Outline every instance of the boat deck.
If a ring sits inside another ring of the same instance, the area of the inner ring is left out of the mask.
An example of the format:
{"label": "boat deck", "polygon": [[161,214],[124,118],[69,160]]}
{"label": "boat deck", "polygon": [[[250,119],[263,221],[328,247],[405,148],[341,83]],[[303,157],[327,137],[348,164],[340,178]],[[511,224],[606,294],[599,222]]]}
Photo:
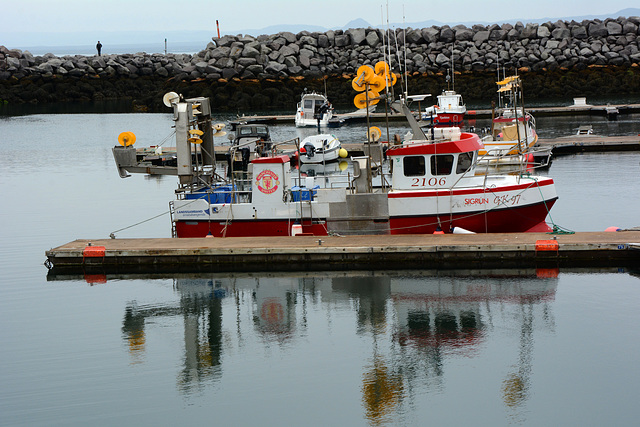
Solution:
{"label": "boat deck", "polygon": [[383,270],[408,269],[511,268],[554,267],[635,267],[640,266],[640,228],[615,232],[581,232],[573,234],[521,233],[477,234],[321,236],[217,238],[101,239],[82,239],[73,241],[47,251],[47,266],[58,272],[79,272],[122,273],[268,271],[319,271],[357,269]]}

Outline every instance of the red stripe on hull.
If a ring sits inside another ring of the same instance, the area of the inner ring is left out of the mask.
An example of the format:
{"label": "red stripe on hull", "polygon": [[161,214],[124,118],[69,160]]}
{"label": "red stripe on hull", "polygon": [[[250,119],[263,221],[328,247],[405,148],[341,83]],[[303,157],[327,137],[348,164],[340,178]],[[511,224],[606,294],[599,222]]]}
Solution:
{"label": "red stripe on hull", "polygon": [[[218,222],[198,221],[177,221],[175,225],[177,238],[193,238],[206,237],[209,233],[214,237],[242,237],[265,236],[291,236],[291,226],[295,223],[287,220],[263,221],[258,221],[254,220],[242,221],[236,220],[228,224],[225,232],[225,225]],[[327,235],[325,224],[303,224],[303,232],[319,236],[323,236]]]}
{"label": "red stripe on hull", "polygon": [[524,190],[531,187],[543,187],[549,185],[553,185],[554,181],[550,178],[541,179],[537,182],[530,182],[523,184],[493,188],[466,189],[458,190],[460,189],[450,190],[443,189],[435,190],[415,190],[397,191],[388,193],[388,198],[418,198],[444,196],[454,196],[478,194],[493,194],[511,191]]}
{"label": "red stripe on hull", "polygon": [[555,199],[543,203],[515,209],[492,210],[485,213],[474,213],[456,214],[451,216],[447,214],[438,216],[433,215],[418,217],[396,217],[390,218],[390,224],[391,234],[432,234],[440,226],[443,231],[448,232],[454,227],[459,227],[477,233],[527,232],[537,226],[544,221],[549,211],[555,202]]}

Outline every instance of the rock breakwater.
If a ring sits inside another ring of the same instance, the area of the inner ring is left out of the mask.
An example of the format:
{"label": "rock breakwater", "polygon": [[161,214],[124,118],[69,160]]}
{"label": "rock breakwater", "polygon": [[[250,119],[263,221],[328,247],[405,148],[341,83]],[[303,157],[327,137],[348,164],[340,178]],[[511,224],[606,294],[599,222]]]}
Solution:
{"label": "rock breakwater", "polygon": [[542,24],[475,25],[470,28],[462,25],[400,30],[389,32],[373,28],[320,33],[300,32],[257,36],[226,36],[214,39],[198,54],[137,54],[93,56],[34,56],[27,51],[13,50],[0,46],[0,99],[10,103],[119,99],[128,98],[143,108],[160,109],[160,96],[168,90],[178,90],[187,96],[211,96],[217,110],[280,108],[291,109],[304,88],[327,91],[335,105],[349,105],[353,95],[349,82],[359,66],[383,60],[385,50],[390,54],[393,71],[405,70],[411,93],[438,93],[444,87],[446,74],[452,67],[456,72],[456,88],[468,99],[491,97],[495,90],[494,81],[497,67],[523,74],[528,98],[598,94],[627,94],[640,91],[640,17],[621,17],[617,19],[549,22]]}

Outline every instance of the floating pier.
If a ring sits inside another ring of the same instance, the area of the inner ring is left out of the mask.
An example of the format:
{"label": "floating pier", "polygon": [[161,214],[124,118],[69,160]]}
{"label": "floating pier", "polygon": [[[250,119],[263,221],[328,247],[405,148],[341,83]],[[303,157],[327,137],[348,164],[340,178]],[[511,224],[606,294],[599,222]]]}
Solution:
{"label": "floating pier", "polygon": [[[640,112],[640,104],[598,105],[590,105],[585,103],[566,106],[550,107],[527,107],[526,110],[535,116],[555,116],[578,115],[606,116],[613,121],[621,114],[628,114]],[[293,124],[295,116],[291,115],[247,116],[238,116],[234,123],[244,122],[249,123],[258,123],[271,125],[280,124]],[[373,112],[369,114],[369,121],[379,122],[387,120],[394,121],[406,120],[405,114],[397,113]],[[344,123],[363,122],[367,120],[367,115],[363,112],[356,111],[351,113],[341,114],[334,114],[337,120],[342,120]],[[464,120],[480,119],[491,118],[492,113],[491,109],[468,109]]]}
{"label": "floating pier", "polygon": [[100,239],[91,240],[80,239],[46,251],[46,265],[56,274],[164,273],[266,271],[333,271],[355,269],[381,270],[419,269],[522,268],[599,267],[640,267],[640,228],[615,232],[580,232],[573,234],[522,233],[486,234],[398,235],[316,236],[221,238]]}
{"label": "floating pier", "polygon": [[543,147],[551,147],[553,155],[557,156],[588,152],[609,152],[632,151],[640,151],[640,135],[610,136],[605,136],[591,134],[587,135],[573,135],[549,139],[539,139],[537,144]]}

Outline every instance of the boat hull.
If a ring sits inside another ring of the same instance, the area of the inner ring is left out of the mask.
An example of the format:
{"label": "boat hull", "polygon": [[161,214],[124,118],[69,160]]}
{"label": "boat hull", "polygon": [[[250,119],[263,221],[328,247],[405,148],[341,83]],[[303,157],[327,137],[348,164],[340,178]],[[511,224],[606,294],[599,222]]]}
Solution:
{"label": "boat hull", "polygon": [[422,120],[431,123],[435,126],[460,126],[463,122],[465,114],[464,112],[448,113],[439,113],[433,116],[433,121],[430,115],[423,114]]}
{"label": "boat hull", "polygon": [[[318,127],[318,120],[313,118],[299,118],[299,114],[296,115],[295,126],[300,128],[309,127]],[[325,114],[319,122],[320,127],[328,127],[331,116]]]}
{"label": "boat hull", "polygon": [[[320,236],[327,235],[329,230],[339,229],[348,234],[432,234],[439,228],[445,232],[451,232],[455,227],[478,233],[524,232],[533,231],[540,232],[551,231],[544,221],[557,198],[550,181],[539,187],[516,186],[508,191],[482,192],[469,190],[458,192],[426,192],[432,195],[415,196],[409,193],[392,193],[388,194],[389,212],[387,219],[375,218],[367,225],[366,221],[344,229],[344,218],[334,220],[326,214],[314,217],[313,222],[307,219],[302,221],[302,233]],[[218,212],[219,218],[204,218],[176,219],[175,228],[177,237],[205,237],[209,235],[216,237],[293,236],[292,229],[295,219],[285,215],[264,219],[258,219],[237,213],[231,221],[221,220],[229,215],[222,212],[224,205],[210,205],[208,212]],[[318,204],[313,211],[323,211]],[[521,199],[530,199],[528,203],[520,203]],[[324,212],[328,212],[332,209],[328,208]],[[193,208],[192,212],[199,209]]]}
{"label": "boat hull", "polygon": [[[259,220],[251,219],[247,220],[237,219],[228,223],[213,221],[176,221],[175,228],[177,237],[182,238],[198,238],[210,236],[215,237],[244,237],[267,236],[291,236],[294,221],[288,218],[283,219],[265,220]],[[323,236],[327,235],[327,229],[324,221],[314,221],[314,223],[303,222],[302,227],[302,233],[318,236]]]}
{"label": "boat hull", "polygon": [[[556,198],[542,203],[515,208],[496,209],[488,211],[479,211],[454,214],[431,215],[404,217],[390,217],[390,234],[398,235],[405,234],[433,234],[439,227],[441,231],[450,232],[456,227],[476,233],[489,233],[522,232],[534,231],[538,232],[551,231],[550,227],[546,226],[545,219]],[[514,218],[519,218],[515,222]]]}
{"label": "boat hull", "polygon": [[[515,208],[496,209],[489,211],[479,211],[451,214],[390,217],[388,234],[394,235],[417,234],[432,234],[439,229],[449,233],[456,227],[476,233],[530,232],[546,232],[552,229],[545,224],[545,218],[557,199],[553,199],[538,204]],[[228,224],[208,221],[176,221],[175,226],[177,237],[182,238],[193,238],[210,236],[215,237],[287,236],[291,236],[293,221],[288,219],[270,220],[244,220],[236,219]],[[328,234],[326,220],[320,220],[313,224],[303,223],[302,233],[318,236],[324,236]],[[357,234],[370,234],[366,231]]]}

